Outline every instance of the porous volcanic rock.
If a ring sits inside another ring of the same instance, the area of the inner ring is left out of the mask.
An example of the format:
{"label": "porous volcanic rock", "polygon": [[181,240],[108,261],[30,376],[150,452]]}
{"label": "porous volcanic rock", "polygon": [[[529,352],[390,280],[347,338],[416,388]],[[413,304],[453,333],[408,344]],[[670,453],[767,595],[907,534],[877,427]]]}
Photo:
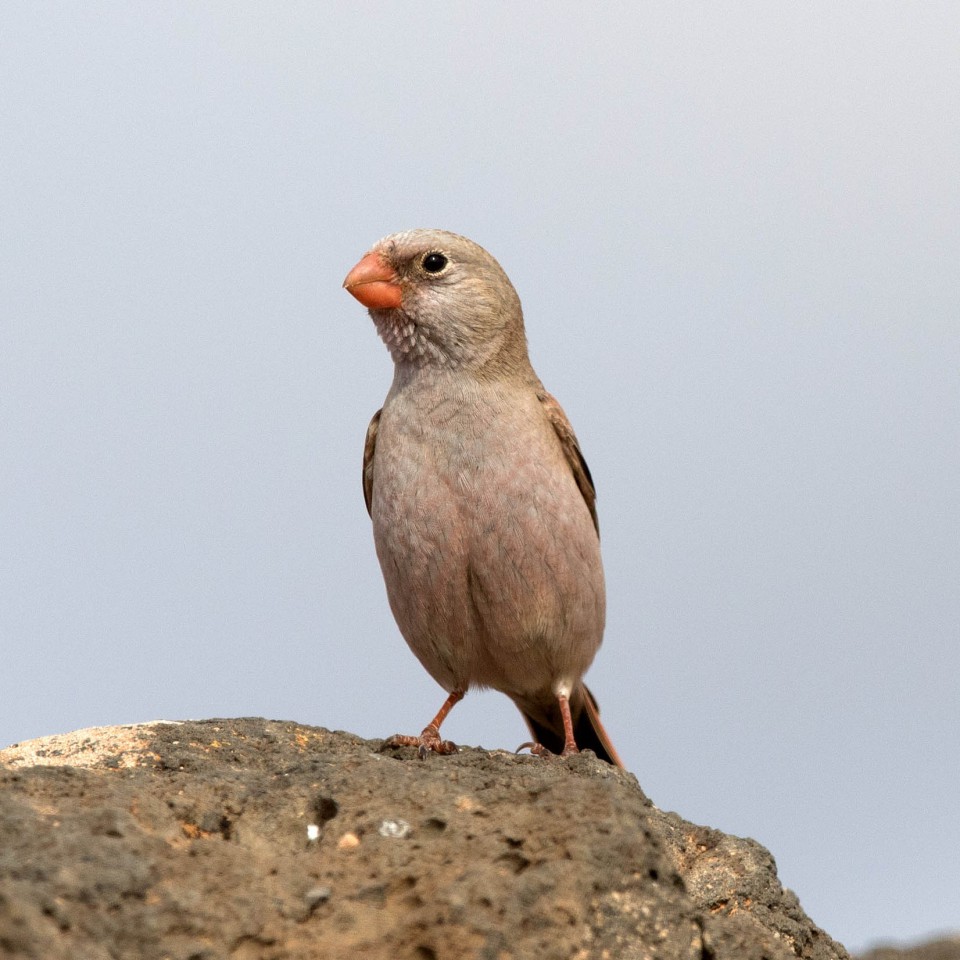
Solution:
{"label": "porous volcanic rock", "polygon": [[694,825],[652,806],[632,775],[601,762],[588,752],[562,761],[467,748],[452,756],[417,759],[414,750],[379,751],[381,743],[338,732],[259,718],[101,728],[24,743],[0,751],[0,955],[45,960],[353,960],[455,960],[459,958],[565,960],[680,960],[841,960],[848,953],[807,918],[793,893],[780,887],[773,859],[759,844]]}
{"label": "porous volcanic rock", "polygon": [[935,938],[911,945],[879,945],[858,956],[858,960],[960,960],[960,933],[955,935]]}

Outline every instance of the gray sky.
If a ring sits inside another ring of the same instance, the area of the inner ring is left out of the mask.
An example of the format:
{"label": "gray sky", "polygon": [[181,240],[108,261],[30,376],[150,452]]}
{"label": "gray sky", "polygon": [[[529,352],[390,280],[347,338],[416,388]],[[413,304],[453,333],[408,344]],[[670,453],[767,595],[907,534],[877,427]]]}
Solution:
{"label": "gray sky", "polygon": [[[499,258],[524,299],[533,363],[573,420],[598,486],[609,599],[607,639],[589,678],[621,755],[657,805],[766,844],[813,919],[852,948],[960,925],[960,707],[960,497],[960,7],[953,3],[655,4],[47,4],[5,3],[0,54],[0,743],[96,725],[164,718],[267,715],[377,736],[420,730],[444,697],[404,645],[389,614],[359,485],[364,428],[387,391],[392,365],[365,312],[339,288],[345,272],[380,235],[417,226],[441,226],[473,237]],[[451,715],[444,732],[463,743],[512,748],[527,737],[518,713],[503,696],[473,694]]]}

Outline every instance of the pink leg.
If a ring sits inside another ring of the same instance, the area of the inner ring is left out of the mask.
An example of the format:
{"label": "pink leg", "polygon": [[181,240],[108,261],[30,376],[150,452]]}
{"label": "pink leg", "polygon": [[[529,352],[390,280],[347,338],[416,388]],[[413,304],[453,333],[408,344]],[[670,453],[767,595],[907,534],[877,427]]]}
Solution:
{"label": "pink leg", "polygon": [[465,695],[465,690],[454,690],[448,697],[434,718],[423,730],[419,737],[399,734],[393,736],[384,742],[383,748],[399,746],[413,746],[418,747],[418,752],[421,759],[425,758],[428,752],[434,752],[440,754],[451,754],[458,751],[457,747],[452,741],[441,740],[439,733],[441,725],[455,704],[459,702]]}
{"label": "pink leg", "polygon": [[[568,697],[562,694],[557,697],[564,729],[564,746],[560,756],[565,757],[578,754],[579,750],[575,740],[573,726]],[[540,743],[530,741],[520,745],[516,752],[529,748],[532,755],[547,757],[555,755]]]}

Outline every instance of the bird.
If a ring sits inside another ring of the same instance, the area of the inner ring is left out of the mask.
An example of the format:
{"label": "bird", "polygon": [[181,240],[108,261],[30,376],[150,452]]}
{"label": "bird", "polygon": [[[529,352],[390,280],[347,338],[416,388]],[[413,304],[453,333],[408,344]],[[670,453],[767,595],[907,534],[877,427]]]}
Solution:
{"label": "bird", "polygon": [[449,696],[419,736],[395,734],[384,745],[417,747],[420,756],[455,753],[459,747],[439,735],[446,716],[471,688],[493,688],[509,697],[522,713],[533,739],[519,747],[541,756],[571,756],[586,747],[617,768],[624,766],[600,720],[597,702],[582,680],[603,640],[606,602],[594,484],[572,426],[558,402],[547,392],[530,363],[520,297],[499,263],[483,247],[459,234],[437,229],[413,229],[378,240],[348,273],[342,286],[366,308],[394,363],[393,381],[382,407],[371,419],[365,438],[362,472],[363,492],[390,607],[408,647]]}

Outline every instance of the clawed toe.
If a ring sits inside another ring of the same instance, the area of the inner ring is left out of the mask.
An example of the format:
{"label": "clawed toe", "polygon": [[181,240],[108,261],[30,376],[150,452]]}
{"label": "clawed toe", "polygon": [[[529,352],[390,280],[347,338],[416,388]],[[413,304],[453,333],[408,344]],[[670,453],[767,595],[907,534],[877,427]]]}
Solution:
{"label": "clawed toe", "polygon": [[540,743],[533,741],[529,741],[520,745],[514,752],[518,754],[525,749],[529,749],[532,756],[548,758],[563,758],[578,754],[579,750],[575,745],[571,746],[565,746],[564,750],[559,754],[554,753]]}
{"label": "clawed toe", "polygon": [[441,739],[437,728],[431,725],[425,728],[419,737],[415,736],[397,734],[384,741],[381,750],[397,747],[417,747],[419,756],[422,761],[431,752],[443,755],[453,754],[459,751],[457,745],[451,741]]}

